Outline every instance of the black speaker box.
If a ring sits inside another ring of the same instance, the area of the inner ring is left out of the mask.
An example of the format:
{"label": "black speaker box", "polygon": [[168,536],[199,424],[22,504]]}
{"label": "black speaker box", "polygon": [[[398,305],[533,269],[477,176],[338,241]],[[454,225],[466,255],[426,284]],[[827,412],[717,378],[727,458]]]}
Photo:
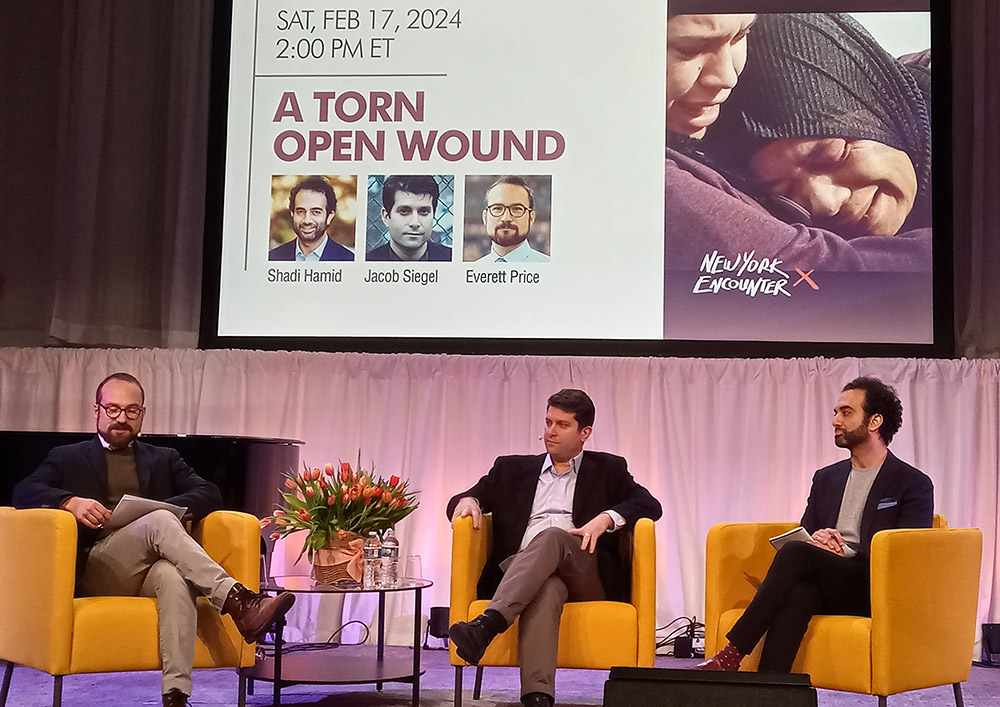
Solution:
{"label": "black speaker box", "polygon": [[609,679],[605,682],[604,707],[817,707],[817,694],[806,674],[768,674],[646,668],[629,668],[617,667],[611,669]]}
{"label": "black speaker box", "polygon": [[1000,667],[1000,624],[994,624],[984,623],[982,626],[982,664],[991,667]]}
{"label": "black speaker box", "polygon": [[448,638],[449,624],[449,607],[432,607],[429,611],[429,634],[437,638]]}

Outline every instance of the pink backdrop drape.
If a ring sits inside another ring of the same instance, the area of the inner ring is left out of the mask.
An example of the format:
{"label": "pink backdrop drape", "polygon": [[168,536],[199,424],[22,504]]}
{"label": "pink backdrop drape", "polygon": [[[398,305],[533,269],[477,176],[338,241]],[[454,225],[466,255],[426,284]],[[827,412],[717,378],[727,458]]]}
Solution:
{"label": "pink backdrop drape", "polygon": [[[0,349],[0,428],[9,429],[78,431],[93,429],[92,403],[95,384],[109,372],[122,369],[138,375],[147,389],[146,432],[271,436],[304,439],[303,460],[315,464],[362,456],[375,462],[380,472],[406,475],[422,493],[420,510],[401,524],[402,555],[421,554],[424,574],[435,582],[423,606],[448,604],[450,533],[444,510],[448,497],[472,485],[498,454],[539,452],[545,398],[560,387],[583,387],[596,400],[597,418],[589,447],[625,455],[635,476],[664,504],[664,518],[658,522],[657,625],[682,615],[703,616],[705,536],[712,525],[722,521],[797,520],[803,509],[813,470],[845,456],[832,442],[831,409],[844,382],[862,373],[879,376],[896,386],[904,405],[904,425],[891,446],[895,453],[928,473],[935,482],[936,511],[947,516],[952,526],[981,527],[985,538],[979,612],[980,622],[1000,620],[997,561],[1000,462],[1000,360],[828,359],[754,360],[339,354],[288,352],[127,349]],[[409,598],[388,606],[398,621],[408,622]],[[371,606],[351,610],[370,618]]]}

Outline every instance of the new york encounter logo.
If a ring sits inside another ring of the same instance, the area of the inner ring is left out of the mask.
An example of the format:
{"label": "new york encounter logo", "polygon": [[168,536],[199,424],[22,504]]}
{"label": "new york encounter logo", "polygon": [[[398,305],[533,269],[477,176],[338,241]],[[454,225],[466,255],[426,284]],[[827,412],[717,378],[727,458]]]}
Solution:
{"label": "new york encounter logo", "polygon": [[[779,259],[757,258],[755,250],[740,253],[734,259],[720,254],[717,250],[704,256],[699,270],[701,274],[696,281],[692,290],[692,294],[717,294],[721,292],[739,292],[751,298],[763,295],[792,297],[792,294],[787,287],[793,277],[782,269],[783,261]],[[813,269],[805,271],[797,267],[793,269],[798,276],[791,288],[804,283],[814,290],[819,290],[818,284],[812,279]]]}

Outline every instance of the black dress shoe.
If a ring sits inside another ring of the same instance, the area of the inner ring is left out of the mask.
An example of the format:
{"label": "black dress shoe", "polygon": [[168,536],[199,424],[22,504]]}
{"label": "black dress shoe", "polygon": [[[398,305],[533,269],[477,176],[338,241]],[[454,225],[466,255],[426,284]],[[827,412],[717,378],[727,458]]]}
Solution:
{"label": "black dress shoe", "polygon": [[521,702],[524,707],[553,707],[554,703],[554,698],[546,693],[535,692],[525,694],[521,698]]}
{"label": "black dress shoe", "polygon": [[457,622],[450,627],[448,634],[449,640],[456,646],[456,651],[461,658],[472,665],[478,665],[490,643],[500,631],[492,617],[483,614],[468,622]]}
{"label": "black dress shoe", "polygon": [[186,707],[189,705],[188,700],[188,696],[183,693],[179,690],[175,688],[162,695],[163,707]]}

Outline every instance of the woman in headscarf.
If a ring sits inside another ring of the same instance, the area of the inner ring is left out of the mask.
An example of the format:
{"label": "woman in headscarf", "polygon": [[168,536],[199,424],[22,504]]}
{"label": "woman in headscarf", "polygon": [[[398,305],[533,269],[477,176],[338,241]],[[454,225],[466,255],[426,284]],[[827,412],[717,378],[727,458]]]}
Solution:
{"label": "woman in headscarf", "polygon": [[665,169],[665,270],[697,270],[706,255],[716,251],[729,258],[752,250],[758,258],[780,259],[789,269],[799,267],[824,270],[925,271],[931,268],[930,229],[908,231],[890,239],[867,234],[851,239],[828,228],[814,226],[804,218],[790,224],[774,216],[751,194],[753,183],[706,154],[705,145],[725,136],[730,94],[736,95],[742,88],[744,68],[751,72],[754,63],[764,61],[755,57],[757,27],[748,15],[683,15],[667,12],[667,139]]}
{"label": "woman in headscarf", "polygon": [[903,64],[891,57],[850,15],[814,14],[762,15],[756,25],[747,68],[705,150],[721,163],[748,175],[751,191],[777,215],[791,221],[821,226],[847,237],[884,236],[930,224],[930,124],[924,97],[915,79]]}

